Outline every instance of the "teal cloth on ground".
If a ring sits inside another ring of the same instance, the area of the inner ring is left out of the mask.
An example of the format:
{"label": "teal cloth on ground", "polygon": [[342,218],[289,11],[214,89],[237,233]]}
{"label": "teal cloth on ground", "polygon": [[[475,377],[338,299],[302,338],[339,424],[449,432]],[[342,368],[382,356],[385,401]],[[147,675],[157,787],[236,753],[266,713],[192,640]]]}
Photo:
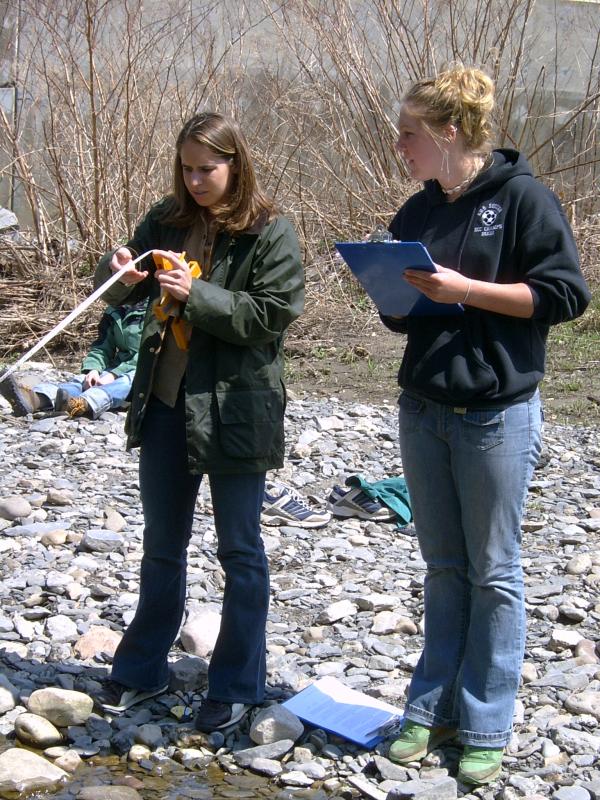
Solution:
{"label": "teal cloth on ground", "polygon": [[360,487],[370,498],[387,506],[397,514],[397,527],[404,527],[412,521],[412,513],[409,495],[405,479],[401,477],[383,479],[372,483],[368,482],[360,475],[352,475],[345,480],[346,486]]}

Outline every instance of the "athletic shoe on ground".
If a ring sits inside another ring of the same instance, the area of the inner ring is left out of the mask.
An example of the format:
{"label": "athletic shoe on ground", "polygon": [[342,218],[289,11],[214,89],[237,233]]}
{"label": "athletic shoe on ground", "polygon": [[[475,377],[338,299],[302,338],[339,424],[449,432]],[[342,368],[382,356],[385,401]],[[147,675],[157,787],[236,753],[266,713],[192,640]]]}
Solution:
{"label": "athletic shoe on ground", "polygon": [[0,393],[9,403],[15,416],[25,416],[41,409],[41,403],[40,398],[33,390],[18,383],[11,374],[7,378],[0,382]]}
{"label": "athletic shoe on ground", "polygon": [[411,720],[405,720],[400,736],[391,744],[387,758],[395,763],[404,764],[420,760],[443,743],[455,737],[456,730],[448,728],[429,728]]}
{"label": "athletic shoe on ground", "polygon": [[261,520],[265,525],[291,525],[304,528],[317,528],[325,526],[331,520],[331,514],[327,511],[320,511],[310,507],[296,491],[285,486],[269,482],[265,488],[262,507]]}
{"label": "athletic shoe on ground", "polygon": [[501,771],[504,748],[489,748],[470,746],[466,745],[459,763],[457,779],[461,783],[479,786],[487,784],[495,780]]}
{"label": "athletic shoe on ground", "polygon": [[107,681],[100,690],[94,696],[97,705],[105,712],[115,714],[120,714],[133,706],[146,700],[164,693],[168,690],[168,684],[154,690],[132,689],[114,681]]}
{"label": "athletic shoe on ground", "polygon": [[212,700],[208,698],[203,698],[197,712],[194,722],[195,727],[198,731],[209,733],[213,731],[228,727],[238,722],[249,711],[249,706],[239,703],[228,703]]}
{"label": "athletic shoe on ground", "polygon": [[391,509],[375,500],[371,499],[360,487],[345,489],[337,485],[332,489],[327,502],[327,507],[335,517],[357,517],[365,520],[382,521],[393,521],[397,515]]}

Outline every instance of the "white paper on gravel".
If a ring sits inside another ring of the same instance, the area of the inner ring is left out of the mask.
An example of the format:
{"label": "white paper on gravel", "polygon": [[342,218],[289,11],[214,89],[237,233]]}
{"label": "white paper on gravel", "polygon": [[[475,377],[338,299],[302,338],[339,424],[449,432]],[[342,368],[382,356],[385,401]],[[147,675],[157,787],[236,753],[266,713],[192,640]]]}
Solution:
{"label": "white paper on gravel", "polygon": [[310,724],[341,736],[367,748],[371,748],[401,723],[402,715],[396,707],[358,691],[350,688],[335,678],[327,676],[316,681],[282,704],[302,720]]}

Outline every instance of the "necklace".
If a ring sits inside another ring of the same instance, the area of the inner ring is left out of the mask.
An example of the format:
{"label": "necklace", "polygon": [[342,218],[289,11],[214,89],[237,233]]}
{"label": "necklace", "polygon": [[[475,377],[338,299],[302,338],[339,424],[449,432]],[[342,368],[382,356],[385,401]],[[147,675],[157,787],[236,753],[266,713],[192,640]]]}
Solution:
{"label": "necklace", "polygon": [[452,195],[466,188],[486,167],[488,159],[484,158],[480,164],[475,166],[474,170],[460,183],[454,187],[446,188],[440,184],[442,191],[445,195]]}

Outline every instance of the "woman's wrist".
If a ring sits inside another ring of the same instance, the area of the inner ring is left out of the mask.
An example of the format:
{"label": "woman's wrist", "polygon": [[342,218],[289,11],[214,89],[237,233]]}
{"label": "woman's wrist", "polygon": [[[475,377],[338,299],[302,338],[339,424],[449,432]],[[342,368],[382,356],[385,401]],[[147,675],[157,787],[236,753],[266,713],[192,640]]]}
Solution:
{"label": "woman's wrist", "polygon": [[471,292],[472,284],[472,279],[469,278],[468,281],[466,292],[463,300],[462,301],[462,305],[466,305],[468,301]]}

